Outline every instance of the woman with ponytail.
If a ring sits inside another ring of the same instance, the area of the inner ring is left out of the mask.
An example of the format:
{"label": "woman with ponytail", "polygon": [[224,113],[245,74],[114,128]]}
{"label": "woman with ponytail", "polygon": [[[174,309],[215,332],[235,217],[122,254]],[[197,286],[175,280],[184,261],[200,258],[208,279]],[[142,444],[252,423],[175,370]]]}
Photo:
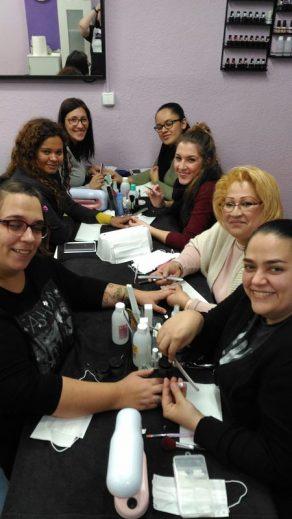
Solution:
{"label": "woman with ponytail", "polygon": [[[155,186],[149,194],[152,205],[157,208],[166,206],[164,211],[174,216],[179,226],[179,232],[165,231],[149,226],[150,233],[153,237],[175,249],[182,250],[189,240],[211,226],[215,220],[212,207],[212,199],[216,182],[220,177],[222,172],[217,160],[215,144],[209,128],[205,123],[198,123],[181,135],[177,145],[173,163],[177,178],[174,184],[172,204],[167,206],[160,186]],[[134,219],[130,221],[130,225],[146,225]]]}

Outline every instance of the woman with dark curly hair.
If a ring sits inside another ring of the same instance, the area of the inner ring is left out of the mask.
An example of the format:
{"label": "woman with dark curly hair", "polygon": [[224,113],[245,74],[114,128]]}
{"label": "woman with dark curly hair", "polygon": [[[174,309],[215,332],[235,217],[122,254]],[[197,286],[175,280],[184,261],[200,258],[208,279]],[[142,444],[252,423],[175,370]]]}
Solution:
{"label": "woman with dark curly hair", "polygon": [[69,182],[68,167],[68,160],[66,148],[67,139],[63,129],[60,125],[48,119],[42,118],[29,120],[18,133],[12,153],[6,176],[22,181],[36,188],[41,194],[44,206],[46,221],[50,230],[50,245],[55,246],[74,239],[81,222],[109,224],[115,227],[123,227],[130,217],[113,217],[84,207],[74,202],[67,191]]}

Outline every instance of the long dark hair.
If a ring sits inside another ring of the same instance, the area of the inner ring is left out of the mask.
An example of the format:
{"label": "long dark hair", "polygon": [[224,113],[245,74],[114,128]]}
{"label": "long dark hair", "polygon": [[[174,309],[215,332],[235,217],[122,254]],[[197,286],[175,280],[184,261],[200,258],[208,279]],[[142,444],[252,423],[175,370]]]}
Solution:
{"label": "long dark hair", "polygon": [[58,117],[58,121],[66,132],[65,119],[68,113],[78,108],[83,108],[86,112],[89,123],[87,131],[84,140],[79,143],[75,144],[71,141],[68,134],[69,147],[72,152],[74,156],[77,160],[83,159],[88,160],[94,156],[95,150],[93,134],[91,113],[89,109],[85,103],[81,99],[77,98],[66,98],[62,103],[60,107]]}
{"label": "long dark hair", "polygon": [[195,124],[192,128],[182,134],[178,141],[177,146],[181,143],[191,143],[197,145],[199,149],[199,153],[202,159],[202,168],[199,178],[195,179],[183,190],[183,195],[178,180],[175,182],[174,189],[174,199],[182,196],[182,200],[180,213],[180,217],[183,227],[187,224],[194,201],[196,195],[203,183],[214,180],[218,180],[222,174],[222,170],[220,165],[218,162],[215,144],[209,127],[205,123],[201,122]]}
{"label": "long dark hair", "polygon": [[[17,168],[23,170],[27,176],[37,179],[43,185],[54,195],[60,206],[64,188],[68,187],[69,183],[68,161],[66,149],[67,138],[62,126],[55,122],[45,118],[37,118],[27,122],[19,132],[16,138],[15,143],[11,155],[11,159],[6,172],[6,177],[11,177]],[[63,143],[63,148],[64,160],[61,173],[61,177],[63,190],[54,179],[40,171],[37,164],[37,154],[40,147],[44,141],[51,137],[60,137]]]}
{"label": "long dark hair", "polygon": [[[159,170],[159,180],[163,181],[164,176],[170,167],[175,155],[176,145],[172,145],[168,146],[163,143],[161,146],[157,161],[157,163]],[[177,103],[173,102],[169,102],[162,105],[157,110],[156,114],[164,109],[168,109],[172,111],[176,117],[180,119],[181,121],[186,118],[183,108]],[[183,133],[190,128],[188,122],[186,127],[183,131]]]}

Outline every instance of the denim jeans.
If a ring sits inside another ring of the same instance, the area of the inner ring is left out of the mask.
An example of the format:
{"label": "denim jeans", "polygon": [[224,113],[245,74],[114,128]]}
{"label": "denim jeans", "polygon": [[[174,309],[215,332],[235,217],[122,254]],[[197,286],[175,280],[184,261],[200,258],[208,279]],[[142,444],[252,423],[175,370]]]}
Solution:
{"label": "denim jeans", "polygon": [[8,489],[8,480],[7,480],[1,467],[0,468],[0,513],[1,515],[2,511],[6,496]]}

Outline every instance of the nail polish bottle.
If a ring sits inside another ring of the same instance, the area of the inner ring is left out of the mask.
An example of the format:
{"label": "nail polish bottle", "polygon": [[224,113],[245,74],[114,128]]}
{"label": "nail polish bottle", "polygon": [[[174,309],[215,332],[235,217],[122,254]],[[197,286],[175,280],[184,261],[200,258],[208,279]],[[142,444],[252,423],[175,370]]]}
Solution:
{"label": "nail polish bottle", "polygon": [[253,16],[253,12],[251,11],[249,11],[248,16],[248,22],[250,23],[252,20]]}
{"label": "nail polish bottle", "polygon": [[256,59],[255,68],[257,70],[261,70],[261,59],[259,58]]}
{"label": "nail polish bottle", "polygon": [[236,59],[234,58],[232,58],[231,65],[230,64],[230,69],[235,70],[236,68]]}
{"label": "nail polish bottle", "polygon": [[291,36],[289,36],[285,38],[284,42],[283,55],[285,56],[289,56],[291,55],[292,47],[292,40]]}
{"label": "nail polish bottle", "polygon": [[261,59],[261,63],[260,67],[261,65],[261,70],[263,70],[263,72],[266,68],[266,59],[264,58]]}
{"label": "nail polish bottle", "polygon": [[247,42],[248,40],[248,35],[244,35],[244,41]]}
{"label": "nail polish bottle", "polygon": [[288,29],[288,33],[292,34],[292,18],[290,21],[290,25]]}
{"label": "nail polish bottle", "polygon": [[243,62],[242,58],[240,58],[238,59],[237,68],[238,70],[242,70],[243,68]]}
{"label": "nail polish bottle", "polygon": [[234,21],[234,12],[233,9],[230,13],[228,21],[231,23],[235,22]]}
{"label": "nail polish bottle", "polygon": [[227,70],[231,69],[230,68],[230,59],[228,58],[226,58],[224,65],[224,69]]}
{"label": "nail polish bottle", "polygon": [[284,37],[282,36],[278,36],[275,43],[275,54],[278,55],[283,55],[284,45]]}
{"label": "nail polish bottle", "polygon": [[264,23],[262,24],[266,23],[266,14],[264,10],[261,14],[260,19],[260,23]]}
{"label": "nail polish bottle", "polygon": [[247,11],[243,11],[242,19],[242,23],[247,23]]}
{"label": "nail polish bottle", "polygon": [[287,32],[287,22],[285,18],[282,22],[282,32],[285,33]]}
{"label": "nail polish bottle", "polygon": [[254,62],[254,58],[250,58],[249,67],[247,67],[251,70],[254,70],[255,66]]}
{"label": "nail polish bottle", "polygon": [[235,20],[238,24],[241,20],[241,12],[238,10],[236,13]]}
{"label": "nail polish bottle", "polygon": [[243,63],[243,67],[246,71],[248,68],[248,60],[245,56]]}
{"label": "nail polish bottle", "polygon": [[260,22],[259,13],[257,10],[254,14],[254,18],[253,20],[255,24],[259,24]]}
{"label": "nail polish bottle", "polygon": [[278,19],[275,27],[274,28],[274,32],[276,33],[280,33],[281,31],[281,20]]}

